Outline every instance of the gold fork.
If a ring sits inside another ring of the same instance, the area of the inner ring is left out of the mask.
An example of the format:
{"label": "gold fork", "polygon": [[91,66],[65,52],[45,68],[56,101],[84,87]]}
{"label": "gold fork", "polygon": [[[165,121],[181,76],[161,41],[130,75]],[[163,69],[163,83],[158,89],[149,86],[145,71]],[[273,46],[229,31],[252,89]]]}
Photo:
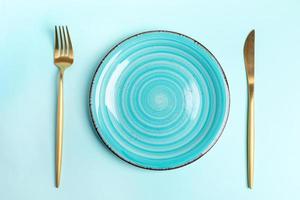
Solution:
{"label": "gold fork", "polygon": [[56,136],[56,163],[55,167],[56,171],[56,187],[58,188],[60,184],[61,171],[62,161],[62,153],[63,131],[63,80],[64,72],[67,68],[73,64],[74,59],[73,54],[73,50],[69,32],[67,27],[62,26],[55,26],[55,36],[54,59],[54,64],[58,67],[59,71],[58,95],[57,113]]}

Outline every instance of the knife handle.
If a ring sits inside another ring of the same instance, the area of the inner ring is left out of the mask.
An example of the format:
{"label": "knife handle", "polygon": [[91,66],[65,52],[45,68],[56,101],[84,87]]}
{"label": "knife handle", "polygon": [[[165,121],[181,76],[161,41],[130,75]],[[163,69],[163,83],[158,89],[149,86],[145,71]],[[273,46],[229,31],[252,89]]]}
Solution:
{"label": "knife handle", "polygon": [[247,147],[248,167],[248,186],[251,190],[253,188],[254,180],[254,148],[255,144],[254,131],[254,85],[250,84],[249,87],[248,106],[248,113],[247,139]]}

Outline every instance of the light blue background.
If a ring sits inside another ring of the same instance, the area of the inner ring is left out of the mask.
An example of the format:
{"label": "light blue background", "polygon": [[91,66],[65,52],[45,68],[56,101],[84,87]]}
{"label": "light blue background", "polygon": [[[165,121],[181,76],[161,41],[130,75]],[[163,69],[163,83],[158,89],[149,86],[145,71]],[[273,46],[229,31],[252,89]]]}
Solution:
{"label": "light blue background", "polygon": [[[248,1],[228,0],[224,1],[210,0],[175,0],[171,1],[153,0],[102,1],[98,0],[54,0],[50,1],[28,0],[0,0],[0,190],[0,200],[37,199],[106,199],[148,200],[215,199],[299,199],[300,177],[299,145],[300,137],[299,121],[300,105],[299,80],[300,66],[300,2],[296,0],[279,1],[273,0],[256,0]],[[221,63],[229,81],[231,93],[231,110],[228,123],[224,132],[217,144],[205,157],[188,166],[176,170],[159,172],[140,169],[123,162],[107,150],[97,137],[90,121],[88,110],[88,91],[93,73],[104,54],[116,43],[132,34],[153,29],[165,29],[180,32],[195,38],[211,50]],[[62,182],[60,190],[54,187],[54,153],[57,69],[53,64],[53,27],[58,24],[68,24],[75,49],[75,63],[65,74],[65,112],[64,151]],[[245,37],[252,28],[256,28],[256,154],[254,191],[246,188],[246,83],[242,50]]]}

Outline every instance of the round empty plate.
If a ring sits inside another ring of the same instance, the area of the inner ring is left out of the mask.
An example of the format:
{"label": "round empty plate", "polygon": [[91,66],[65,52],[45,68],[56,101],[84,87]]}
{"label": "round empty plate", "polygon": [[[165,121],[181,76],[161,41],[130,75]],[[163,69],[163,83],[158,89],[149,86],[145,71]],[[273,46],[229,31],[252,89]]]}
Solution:
{"label": "round empty plate", "polygon": [[225,126],[229,110],[229,90],[225,76],[217,60],[203,45],[188,37],[174,32],[164,31],[151,31],[135,35],[123,41],[117,45],[107,54],[98,67],[93,79],[90,94],[90,109],[94,125],[100,137],[112,152],[122,159],[136,166],[148,169],[161,170],[177,168],[188,164],[204,155],[216,142]]}

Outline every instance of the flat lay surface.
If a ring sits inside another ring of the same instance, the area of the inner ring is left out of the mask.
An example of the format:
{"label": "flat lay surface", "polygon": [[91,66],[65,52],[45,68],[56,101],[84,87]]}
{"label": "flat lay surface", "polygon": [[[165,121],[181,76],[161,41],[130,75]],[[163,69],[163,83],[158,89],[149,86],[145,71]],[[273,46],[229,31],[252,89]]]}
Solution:
{"label": "flat lay surface", "polygon": [[[197,1],[193,0],[179,1],[146,1],[130,0],[126,1],[66,0],[62,1],[14,0],[0,0],[0,7],[0,100],[0,199],[114,199],[128,199],[132,200],[145,199],[192,199],[299,199],[300,195],[297,191],[300,187],[299,132],[300,93],[298,91],[300,67],[299,54],[300,35],[299,14],[300,2],[295,0],[281,1],[258,1],[246,2],[234,0],[224,1]],[[98,137],[89,114],[89,91],[93,76],[101,60],[114,45],[130,36],[141,32],[159,29],[180,32],[197,40],[211,51],[221,64],[229,83],[231,99],[230,112],[226,127],[219,141],[205,156],[189,165],[178,169],[167,171],[151,171],[135,167],[123,161],[109,151]],[[71,68],[66,71],[64,79],[64,139],[61,184],[59,189],[55,188],[55,132],[58,70],[53,65],[54,25],[68,25],[73,43],[75,61]],[[246,76],[243,57],[243,47],[246,36],[254,27],[256,40],[255,103],[255,173],[253,190],[247,189],[246,150]]]}

